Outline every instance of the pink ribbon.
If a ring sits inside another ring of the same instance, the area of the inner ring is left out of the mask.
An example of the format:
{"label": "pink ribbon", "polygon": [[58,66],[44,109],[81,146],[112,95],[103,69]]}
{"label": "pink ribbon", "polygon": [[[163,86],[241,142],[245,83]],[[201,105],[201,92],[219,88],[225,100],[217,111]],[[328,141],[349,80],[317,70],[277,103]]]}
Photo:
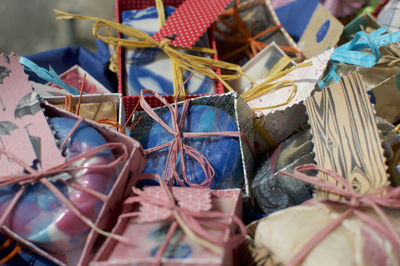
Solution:
{"label": "pink ribbon", "polygon": [[[341,204],[349,207],[344,213],[334,220],[315,235],[306,243],[298,253],[294,255],[287,265],[296,265],[302,262],[305,258],[315,247],[321,241],[330,233],[336,229],[343,221],[351,215],[356,215],[359,219],[386,238],[392,245],[398,254],[400,254],[400,236],[382,209],[382,207],[396,209],[400,208],[400,187],[393,188],[389,186],[383,187],[370,194],[361,194],[355,191],[345,179],[333,171],[324,169],[312,164],[307,164],[296,167],[293,173],[281,172],[278,174],[301,180],[336,195],[340,196],[343,200],[339,202],[327,200],[323,203],[330,204]],[[306,175],[303,171],[316,170],[324,173],[332,177],[338,182],[341,187],[337,186],[329,181]],[[381,220],[377,220],[359,210],[360,207],[369,207],[373,209]]]}
{"label": "pink ribbon", "polygon": [[[170,142],[145,150],[146,154],[171,146],[170,147],[164,172],[164,177],[167,177],[169,184],[172,184],[172,178],[178,182],[180,186],[187,186],[199,188],[204,187],[209,188],[215,175],[215,172],[212,166],[207,159],[207,158],[194,148],[183,143],[183,138],[210,137],[214,136],[237,137],[241,137],[247,144],[254,156],[252,148],[248,139],[242,132],[234,131],[212,132],[182,132],[190,101],[187,99],[184,101],[180,118],[179,117],[177,102],[177,97],[175,100],[175,105],[173,106],[157,93],[151,90],[142,90],[139,101],[141,106],[146,113],[158,123],[175,138]],[[200,184],[194,184],[189,182],[186,173],[186,169],[184,159],[184,153],[185,153],[197,161],[203,169],[206,179]],[[172,128],[167,125],[156,113],[147,102],[143,94],[152,94],[168,108],[171,114]],[[175,168],[176,162],[178,157],[178,153],[180,153],[182,168],[181,174],[184,182],[182,182]]]}
{"label": "pink ribbon", "polygon": [[[118,165],[126,161],[128,157],[127,147],[122,143],[106,143],[78,156],[75,157],[57,166],[47,170],[46,171],[36,170],[27,165],[27,164],[9,151],[0,148],[0,153],[2,153],[19,165],[23,167],[28,174],[13,176],[0,176],[0,187],[16,184],[21,186],[18,192],[13,197],[6,209],[0,216],[0,226],[2,226],[13,208],[15,206],[25,190],[28,184],[39,182],[46,186],[47,188],[79,218],[85,223],[97,231],[102,233],[102,230],[95,228],[90,219],[85,216],[76,208],[72,202],[61,193],[53,183],[48,180],[49,177],[56,174],[86,169],[107,169],[114,168]],[[99,165],[76,167],[71,166],[73,163],[80,160],[94,155],[105,149],[114,150],[120,150],[120,152],[116,159],[107,164]],[[109,198],[107,196],[94,190],[87,188],[75,183],[59,180],[75,188],[86,192],[104,202]],[[83,118],[79,118],[70,131],[61,147],[62,148],[67,142],[69,138],[84,119]],[[128,243],[126,239],[116,237],[122,241]]]}
{"label": "pink ribbon", "polygon": [[[143,174],[140,179],[152,179],[156,178],[160,184],[162,191],[166,193],[168,199],[164,201],[147,194],[143,191],[137,188],[133,187],[133,191],[137,196],[129,197],[124,204],[141,203],[153,204],[152,205],[169,209],[171,212],[176,214],[172,216],[172,223],[167,234],[166,238],[154,257],[154,265],[161,265],[161,259],[171,239],[179,225],[183,225],[177,220],[177,216],[180,217],[184,225],[188,227],[196,236],[210,243],[223,248],[234,248],[241,244],[245,238],[246,234],[246,228],[241,220],[237,216],[228,214],[223,212],[213,211],[193,211],[189,209],[178,206],[177,201],[172,192],[172,187],[167,185],[163,179],[157,175],[151,174]],[[230,221],[237,225],[240,230],[236,235],[232,235],[226,240],[216,237],[206,230],[203,226],[220,229],[224,231],[230,227]],[[141,212],[133,212],[120,215],[120,219],[139,216]],[[221,219],[228,220],[224,224]]]}

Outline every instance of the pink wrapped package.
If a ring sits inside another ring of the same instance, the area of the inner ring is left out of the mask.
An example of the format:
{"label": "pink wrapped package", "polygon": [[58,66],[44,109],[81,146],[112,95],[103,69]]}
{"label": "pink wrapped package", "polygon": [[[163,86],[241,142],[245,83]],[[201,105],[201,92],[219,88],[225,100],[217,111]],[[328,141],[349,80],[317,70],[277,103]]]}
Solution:
{"label": "pink wrapped package", "polygon": [[[218,190],[212,190],[200,188],[176,187],[169,187],[158,177],[161,186],[144,187],[142,191],[134,187],[135,196],[128,198],[125,202],[135,212],[127,212],[121,215],[117,224],[113,231],[114,234],[119,234],[132,240],[131,246],[108,237],[89,265],[151,265],[155,264],[172,265],[182,264],[189,265],[234,265],[233,250],[244,240],[246,229],[237,215],[241,215],[241,193],[240,189]],[[237,226],[241,233],[235,234]]]}
{"label": "pink wrapped package", "polygon": [[0,83],[1,115],[0,169],[4,170],[0,174],[0,227],[12,239],[16,240],[36,252],[58,264],[77,264],[88,233],[92,229],[104,235],[111,236],[107,231],[111,230],[121,209],[117,208],[125,197],[127,190],[135,181],[145,164],[143,151],[139,143],[126,136],[104,128],[93,122],[88,121],[43,102],[34,94],[17,56],[0,56],[0,70],[3,76]]}

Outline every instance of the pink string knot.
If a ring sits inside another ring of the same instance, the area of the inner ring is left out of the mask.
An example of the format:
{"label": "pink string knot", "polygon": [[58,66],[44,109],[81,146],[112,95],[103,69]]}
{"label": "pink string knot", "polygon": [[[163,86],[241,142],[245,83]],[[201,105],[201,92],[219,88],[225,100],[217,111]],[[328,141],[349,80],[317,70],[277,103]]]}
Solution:
{"label": "pink string knot", "polygon": [[[282,172],[278,173],[283,176],[291,177],[311,184],[316,187],[335,195],[339,196],[340,201],[334,201],[328,200],[322,201],[326,204],[341,204],[349,207],[344,213],[334,220],[320,231],[306,243],[298,253],[294,255],[287,265],[296,265],[302,262],[305,258],[314,248],[321,241],[330,233],[336,229],[343,221],[351,215],[355,215],[363,222],[386,238],[392,245],[397,254],[400,254],[400,238],[399,234],[382,209],[382,208],[400,209],[400,187],[393,188],[389,186],[383,187],[370,194],[361,194],[355,191],[347,181],[335,172],[330,170],[324,169],[313,164],[307,164],[296,167],[293,173]],[[338,186],[327,180],[322,179],[304,174],[303,172],[313,170],[322,172],[334,178],[338,182]],[[363,213],[360,207],[369,207],[373,209],[380,219],[379,221]]]}
{"label": "pink string knot", "polygon": [[[144,150],[146,154],[171,146],[168,154],[167,161],[164,172],[164,178],[167,180],[168,184],[172,184],[174,179],[180,186],[199,187],[205,187],[209,188],[215,175],[215,172],[212,166],[205,156],[192,147],[183,143],[183,138],[210,137],[214,136],[237,137],[241,137],[248,145],[251,151],[253,152],[252,147],[247,137],[241,132],[234,131],[214,132],[182,132],[182,131],[188,110],[190,101],[188,99],[184,101],[180,118],[178,110],[177,99],[175,99],[175,105],[173,106],[157,93],[151,90],[142,90],[139,101],[141,106],[146,113],[175,138],[172,141],[162,145]],[[184,154],[188,155],[198,162],[202,168],[205,174],[205,180],[200,184],[196,184],[189,182],[186,172],[186,168],[184,158]],[[144,96],[146,94],[152,94],[168,108],[171,114],[172,128],[160,118],[146,100]],[[182,167],[181,172],[181,179],[175,168],[178,156],[179,153]]]}
{"label": "pink string knot", "polygon": [[[43,171],[34,169],[29,166],[22,160],[9,151],[0,149],[0,153],[2,153],[19,165],[23,167],[28,174],[23,174],[16,176],[0,176],[0,187],[17,184],[21,186],[17,192],[13,197],[4,212],[0,214],[0,227],[3,225],[6,219],[13,209],[29,184],[33,184],[39,182],[46,186],[51,192],[81,220],[90,227],[102,233],[103,231],[96,228],[89,218],[82,214],[79,210],[49,179],[54,175],[66,172],[72,172],[87,169],[113,169],[120,164],[126,161],[129,157],[126,145],[122,143],[106,143],[79,155],[53,168]],[[100,152],[105,149],[118,150],[118,155],[114,160],[107,164],[101,164],[89,166],[73,166],[74,163],[84,158],[90,157]],[[107,196],[94,190],[82,186],[70,180],[59,180],[59,181],[85,192],[95,197],[104,202],[109,198]],[[62,148],[67,142],[81,122],[85,119],[79,118],[70,131],[61,147]]]}
{"label": "pink string knot", "polygon": [[[222,251],[222,248],[234,248],[241,244],[245,238],[246,234],[246,228],[241,220],[237,216],[222,212],[209,210],[207,211],[194,211],[186,207],[179,206],[179,202],[174,195],[173,190],[174,187],[168,186],[162,178],[154,174],[144,174],[138,179],[142,180],[147,179],[157,179],[160,185],[160,193],[165,193],[165,201],[153,193],[145,193],[144,191],[134,187],[132,188],[136,196],[131,197],[126,200],[124,204],[131,204],[135,203],[144,204],[150,204],[152,208],[165,208],[171,212],[166,215],[159,215],[151,219],[141,217],[146,215],[145,210],[128,213],[120,215],[120,219],[132,217],[140,217],[135,221],[139,223],[152,222],[160,222],[166,219],[172,221],[168,232],[166,238],[154,257],[153,265],[161,265],[161,258],[179,225],[189,238],[208,249],[215,252]],[[230,235],[227,239],[209,231],[205,228],[215,228],[224,232],[233,225],[232,223],[236,224],[240,231],[234,235]],[[210,191],[209,189],[201,188],[205,193]],[[191,193],[190,188],[185,188],[188,189],[187,193]],[[154,213],[154,210],[150,212]]]}

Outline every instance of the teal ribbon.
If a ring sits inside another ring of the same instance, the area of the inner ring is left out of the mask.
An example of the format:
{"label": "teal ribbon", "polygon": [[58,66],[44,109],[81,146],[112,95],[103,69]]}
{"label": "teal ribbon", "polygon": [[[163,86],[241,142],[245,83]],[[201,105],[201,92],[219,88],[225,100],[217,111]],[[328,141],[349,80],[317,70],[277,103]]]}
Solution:
{"label": "teal ribbon", "polygon": [[[330,60],[333,65],[327,74],[318,84],[320,88],[324,87],[331,78],[336,82],[339,78],[336,73],[337,67],[338,66],[333,63],[338,62],[369,68],[374,66],[378,63],[380,56],[379,47],[386,46],[395,43],[400,42],[400,31],[385,34],[388,30],[382,27],[369,34],[367,34],[361,31],[357,32],[353,40],[336,48],[332,54]],[[360,50],[370,49],[373,53],[362,52]]]}
{"label": "teal ribbon", "polygon": [[20,56],[20,64],[22,64],[25,68],[25,69],[34,73],[41,78],[58,86],[68,91],[70,94],[75,95],[79,95],[80,91],[74,87],[70,86],[63,81],[61,79],[51,66],[49,66],[49,70],[46,69],[39,66],[32,61],[25,57]]}

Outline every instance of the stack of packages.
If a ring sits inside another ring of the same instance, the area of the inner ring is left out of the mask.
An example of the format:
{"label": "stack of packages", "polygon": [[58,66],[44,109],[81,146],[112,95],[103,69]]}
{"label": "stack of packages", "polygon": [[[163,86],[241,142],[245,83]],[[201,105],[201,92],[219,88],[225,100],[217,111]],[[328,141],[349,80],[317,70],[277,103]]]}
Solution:
{"label": "stack of packages", "polygon": [[396,1],[213,0],[115,0],[115,21],[55,10],[59,20],[77,19],[93,21],[93,33],[98,39],[98,53],[94,54],[82,47],[70,47],[43,52],[24,57],[13,54],[0,57],[0,263],[8,265],[357,265],[400,265],[400,140],[400,45],[399,20],[388,12],[396,7]]}

